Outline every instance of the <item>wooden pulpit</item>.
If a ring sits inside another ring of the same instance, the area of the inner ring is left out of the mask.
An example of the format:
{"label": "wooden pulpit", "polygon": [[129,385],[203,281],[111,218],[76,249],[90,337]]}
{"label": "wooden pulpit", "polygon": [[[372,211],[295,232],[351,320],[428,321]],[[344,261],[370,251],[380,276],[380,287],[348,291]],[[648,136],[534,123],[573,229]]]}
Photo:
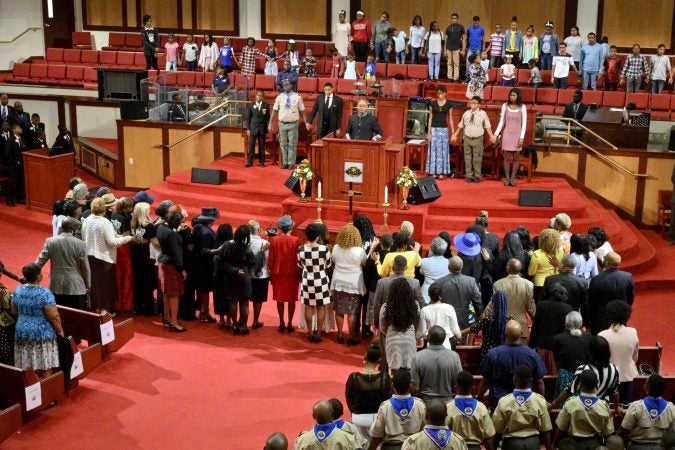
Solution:
{"label": "wooden pulpit", "polygon": [[53,204],[56,200],[63,199],[65,193],[68,189],[69,181],[74,175],[74,153],[70,153],[56,156],[49,156],[49,149],[37,149],[23,153],[24,162],[26,198],[29,209],[52,213]]}
{"label": "wooden pulpit", "polygon": [[349,184],[345,179],[345,171],[352,169],[352,173],[362,172],[362,182],[353,182],[352,188],[354,192],[353,201],[355,205],[374,206],[381,205],[384,200],[384,188],[388,185],[389,193],[389,202],[394,207],[398,207],[398,190],[394,183],[395,176],[403,166],[404,152],[404,145],[399,143],[392,143],[390,139],[382,141],[352,140],[333,138],[325,138],[315,142],[311,146],[310,160],[317,173],[314,182],[322,181],[322,196],[328,204],[348,203]]}

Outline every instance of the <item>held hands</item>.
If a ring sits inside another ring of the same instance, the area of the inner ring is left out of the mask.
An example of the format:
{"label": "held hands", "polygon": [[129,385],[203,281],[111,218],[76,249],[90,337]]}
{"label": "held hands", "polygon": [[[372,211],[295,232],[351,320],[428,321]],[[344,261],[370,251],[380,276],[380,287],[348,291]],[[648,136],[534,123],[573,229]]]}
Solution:
{"label": "held hands", "polygon": [[310,131],[312,127],[311,123],[306,123],[305,125],[307,130]]}
{"label": "held hands", "polygon": [[486,248],[482,248],[481,251],[481,256],[484,261],[489,261],[490,259],[490,255],[487,249]]}
{"label": "held hands", "polygon": [[493,145],[497,143],[497,139],[498,140],[496,136],[492,135],[489,140],[490,140],[490,141]]}
{"label": "held hands", "polygon": [[380,256],[379,252],[373,252],[371,256],[371,258],[376,264],[380,262]]}
{"label": "held hands", "polygon": [[519,139],[518,142],[518,147],[521,148],[522,148],[524,141],[523,139]]}
{"label": "held hands", "polygon": [[419,253],[419,252],[421,248],[421,244],[419,242],[415,242],[414,245],[414,251],[418,253]]}

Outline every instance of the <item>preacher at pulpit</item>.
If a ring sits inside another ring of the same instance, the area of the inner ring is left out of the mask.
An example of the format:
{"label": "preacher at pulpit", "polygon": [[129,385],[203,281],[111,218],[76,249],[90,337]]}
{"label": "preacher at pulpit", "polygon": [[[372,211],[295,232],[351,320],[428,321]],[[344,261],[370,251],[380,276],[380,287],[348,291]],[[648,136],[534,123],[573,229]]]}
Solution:
{"label": "preacher at pulpit", "polygon": [[172,96],[172,103],[171,107],[169,111],[169,120],[176,122],[186,122],[187,117],[181,94],[177,93]]}
{"label": "preacher at pulpit", "polygon": [[382,139],[383,131],[377,119],[374,115],[368,113],[368,104],[366,100],[359,100],[357,107],[357,113],[350,116],[345,136],[346,139],[367,140],[377,141]]}

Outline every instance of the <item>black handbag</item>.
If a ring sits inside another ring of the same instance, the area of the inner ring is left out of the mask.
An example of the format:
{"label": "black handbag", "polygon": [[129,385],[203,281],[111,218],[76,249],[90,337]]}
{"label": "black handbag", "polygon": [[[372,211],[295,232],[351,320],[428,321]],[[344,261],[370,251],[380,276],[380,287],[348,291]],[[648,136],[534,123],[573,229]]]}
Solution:
{"label": "black handbag", "polygon": [[59,357],[60,369],[64,374],[65,391],[68,392],[69,388],[70,376],[71,368],[74,361],[74,355],[69,338],[57,334],[57,344]]}

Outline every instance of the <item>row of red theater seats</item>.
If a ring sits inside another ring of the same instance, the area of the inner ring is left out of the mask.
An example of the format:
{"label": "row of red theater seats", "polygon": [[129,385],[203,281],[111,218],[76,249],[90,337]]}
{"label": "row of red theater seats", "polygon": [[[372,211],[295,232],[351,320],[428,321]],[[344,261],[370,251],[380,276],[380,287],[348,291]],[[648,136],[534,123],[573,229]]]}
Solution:
{"label": "row of red theater seats", "polygon": [[94,90],[98,89],[97,70],[94,68],[75,65],[55,64],[37,64],[15,63],[13,67],[12,77],[4,80],[6,82],[25,84],[35,84],[53,86],[60,86],[76,88],[81,88]]}
{"label": "row of red theater seats", "polygon": [[[103,47],[103,50],[141,51],[142,47],[142,42],[140,33],[109,33],[108,46]],[[335,46],[333,42],[302,41],[296,40],[296,49],[303,55],[307,48],[312,48],[313,56],[319,58],[330,55],[330,49]],[[247,37],[234,37],[229,40],[237,53],[247,44]],[[267,39],[256,39],[255,47],[263,52],[267,46]],[[281,52],[285,51],[288,41],[279,39],[276,42],[277,51]],[[168,40],[168,34],[160,34],[160,38],[159,47],[163,49],[165,44]],[[193,40],[201,47],[204,39],[202,35],[196,35]],[[186,35],[176,35],[176,40],[181,46],[186,40]],[[214,41],[220,48],[224,43],[224,37],[214,37]]]}

